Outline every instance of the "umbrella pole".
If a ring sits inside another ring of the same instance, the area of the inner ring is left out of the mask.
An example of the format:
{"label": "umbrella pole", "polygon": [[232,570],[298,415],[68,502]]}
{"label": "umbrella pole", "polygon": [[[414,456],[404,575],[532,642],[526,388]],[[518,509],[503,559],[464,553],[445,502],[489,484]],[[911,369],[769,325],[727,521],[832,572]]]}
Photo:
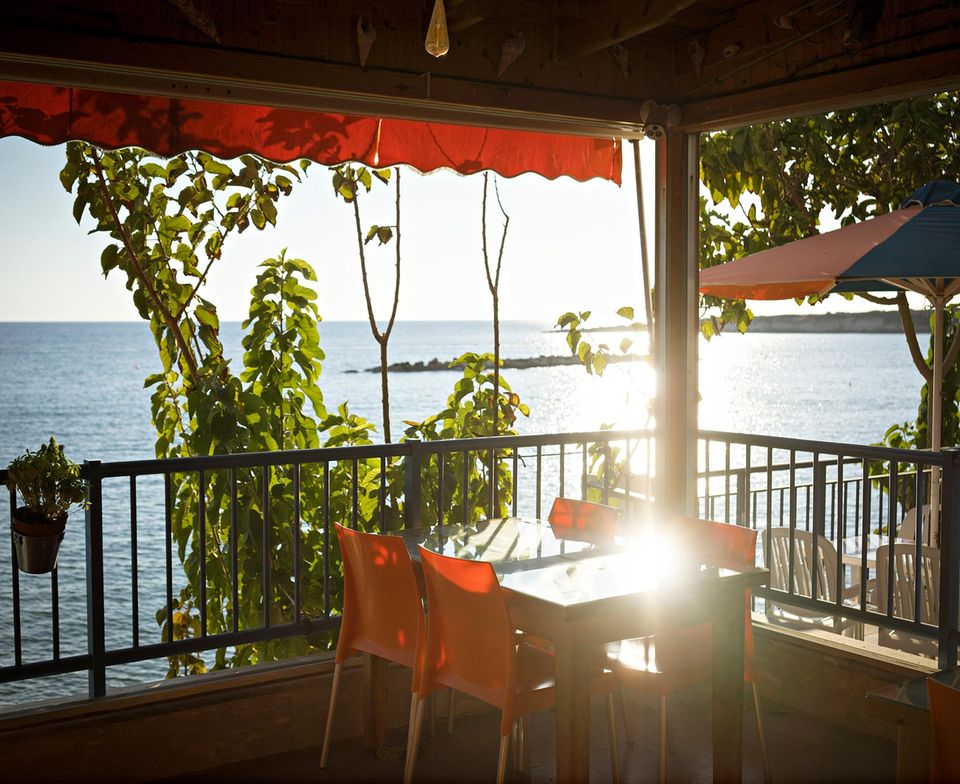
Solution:
{"label": "umbrella pole", "polygon": [[[941,447],[941,424],[943,365],[943,349],[945,298],[938,296],[934,300],[934,348],[931,397],[928,408],[928,427],[930,435],[930,447],[932,451],[939,452]],[[939,546],[940,532],[940,467],[934,466],[931,470],[930,509],[930,530],[928,534],[929,540],[934,546]],[[918,509],[923,507],[918,500]]]}

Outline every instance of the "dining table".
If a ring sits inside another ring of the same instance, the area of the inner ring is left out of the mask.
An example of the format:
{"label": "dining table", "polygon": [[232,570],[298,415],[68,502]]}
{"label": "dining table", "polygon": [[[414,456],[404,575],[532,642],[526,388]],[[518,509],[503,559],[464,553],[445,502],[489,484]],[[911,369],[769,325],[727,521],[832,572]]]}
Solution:
{"label": "dining table", "polygon": [[[675,627],[707,622],[712,624],[713,779],[721,783],[741,780],[745,610],[744,593],[769,581],[766,568],[736,570],[701,562],[683,547],[670,547],[669,526],[646,525],[638,534],[608,542],[580,541],[563,532],[555,532],[546,521],[507,516],[473,523],[413,528],[400,532],[416,566],[420,546],[449,556],[490,562],[499,578],[515,628],[552,641],[555,658],[556,773],[558,783],[589,781],[590,691],[593,652],[605,642],[647,635]],[[382,710],[381,702],[366,700],[365,713]],[[365,726],[372,726],[383,720],[366,715]],[[382,692],[374,686],[370,694]]]}

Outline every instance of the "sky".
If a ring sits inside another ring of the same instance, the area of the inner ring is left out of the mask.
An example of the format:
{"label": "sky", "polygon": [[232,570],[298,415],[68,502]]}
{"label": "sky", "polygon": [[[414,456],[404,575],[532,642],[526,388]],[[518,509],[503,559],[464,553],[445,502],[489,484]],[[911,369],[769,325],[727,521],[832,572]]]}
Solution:
{"label": "sky", "polygon": [[[499,181],[501,199],[510,219],[501,275],[501,319],[553,321],[564,311],[590,309],[594,324],[616,323],[615,310],[631,304],[642,314],[642,281],[632,146],[624,144],[623,186],[599,180],[582,183],[564,177],[552,182],[532,173]],[[127,321],[139,319],[117,270],[104,280],[98,261],[107,236],[89,233],[89,220],[78,226],[72,216],[73,197],[61,187],[58,176],[64,160],[64,146],[43,147],[18,138],[0,139],[0,168],[5,174],[0,190],[0,321]],[[491,307],[483,266],[480,231],[482,176],[440,171],[427,175],[401,167],[401,290],[398,320],[490,319]],[[231,236],[210,277],[205,296],[217,306],[221,321],[245,319],[258,264],[286,248],[288,255],[305,259],[317,270],[318,307],[325,320],[366,320],[352,208],[333,196],[328,169],[315,165],[290,197],[281,199],[277,227]],[[394,245],[378,249],[376,241],[367,246],[377,318],[388,317],[393,285]],[[393,186],[362,202],[362,226],[394,223]],[[640,142],[650,253],[653,249],[653,141]],[[502,224],[491,195],[488,206],[488,246],[494,260]],[[752,303],[754,313],[799,312],[792,302]],[[837,299],[816,311],[865,309]]]}

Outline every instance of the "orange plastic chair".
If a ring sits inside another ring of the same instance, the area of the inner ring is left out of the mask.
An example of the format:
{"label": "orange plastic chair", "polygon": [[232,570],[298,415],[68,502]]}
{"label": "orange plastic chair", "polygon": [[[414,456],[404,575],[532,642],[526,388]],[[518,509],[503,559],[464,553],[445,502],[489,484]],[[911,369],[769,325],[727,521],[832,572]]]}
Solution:
{"label": "orange plastic chair", "polygon": [[561,497],[556,497],[548,517],[548,521],[557,537],[590,542],[596,544],[612,544],[620,529],[619,518],[619,510],[613,507],[591,502]]}
{"label": "orange plastic chair", "polygon": [[930,782],[953,782],[960,781],[960,746],[957,742],[957,728],[960,724],[960,691],[929,677],[927,684],[930,712],[931,743]]}
{"label": "orange plastic chair", "polygon": [[[422,599],[416,575],[404,542],[400,537],[360,532],[335,524],[342,556],[344,580],[344,599],[341,628],[335,658],[335,667],[321,756],[320,767],[326,767],[335,706],[344,660],[357,652],[365,652],[410,668],[416,678],[418,646],[425,637],[425,625]],[[414,691],[411,696],[410,716],[414,708]]]}
{"label": "orange plastic chair", "polygon": [[[510,730],[515,721],[528,714],[549,708],[553,704],[555,684],[553,656],[542,648],[524,643],[515,633],[505,599],[492,566],[489,562],[463,560],[437,554],[421,547],[420,552],[428,608],[426,645],[419,664],[412,734],[408,748],[405,782],[412,782],[426,701],[431,692],[442,687],[449,687],[468,694],[501,710],[500,735],[497,782],[501,784],[504,780]],[[611,693],[614,683],[610,672],[599,671],[593,682],[593,693],[606,692],[614,781],[619,781],[619,768]]]}
{"label": "orange plastic chair", "polygon": [[[712,676],[711,624],[701,624],[607,645],[607,665],[614,673],[621,686],[659,695],[660,700],[658,773],[661,783],[665,778],[667,696],[675,691],[710,680]],[[735,569],[751,568],[755,565],[757,531],[739,526],[690,518],[680,518],[671,529],[679,537],[681,546],[688,552],[714,565]],[[765,781],[772,781],[756,682],[755,654],[750,613],[749,594],[745,593],[746,608],[744,633],[745,661],[744,679],[751,684]]]}

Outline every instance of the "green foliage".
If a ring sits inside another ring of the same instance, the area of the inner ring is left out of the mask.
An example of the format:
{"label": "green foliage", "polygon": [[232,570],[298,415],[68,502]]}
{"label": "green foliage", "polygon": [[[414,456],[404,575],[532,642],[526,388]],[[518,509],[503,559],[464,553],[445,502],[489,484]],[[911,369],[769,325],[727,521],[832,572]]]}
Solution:
{"label": "green foliage", "polygon": [[66,458],[62,446],[51,436],[49,442],[40,446],[36,451],[27,451],[13,460],[7,470],[7,484],[10,491],[18,493],[24,505],[32,514],[34,522],[53,522],[78,505],[83,505],[86,499],[85,481],[80,477],[79,466]]}
{"label": "green foliage", "polygon": [[[489,436],[497,426],[499,435],[516,435],[513,425],[518,415],[529,416],[529,410],[503,377],[499,376],[499,393],[495,393],[494,359],[492,354],[465,353],[451,363],[451,368],[463,367],[463,376],[456,382],[444,410],[420,422],[406,421],[405,438],[428,441]],[[509,453],[501,449],[497,456],[495,472],[496,488],[491,488],[489,453],[453,453],[433,459],[422,474],[423,514],[426,519],[448,522],[464,522],[465,513],[468,521],[474,521],[487,515],[490,505],[491,490],[495,491],[497,514],[507,515],[513,491],[511,471],[504,459]],[[444,461],[441,483],[440,458]],[[467,481],[463,482],[465,469]]]}
{"label": "green foliage", "polygon": [[[141,316],[150,323],[158,348],[161,370],[148,376],[159,458],[369,443],[373,425],[342,407],[328,413],[318,384],[323,356],[318,338],[313,269],[302,260],[281,254],[264,262],[251,293],[249,316],[243,325],[243,368],[235,375],[222,351],[216,307],[200,295],[211,266],[220,260],[229,235],[276,223],[276,204],[299,180],[298,170],[246,155],[228,164],[203,153],[188,153],[164,162],[134,148],[106,153],[83,143],[71,143],[61,180],[68,190],[76,190],[75,217],[91,216],[109,240],[102,256],[104,274],[123,273]],[[324,564],[324,499],[329,498],[330,519],[348,520],[354,494],[352,465],[345,462],[324,467],[303,465],[298,478],[290,465],[237,471],[236,500],[229,471],[173,475],[173,539],[187,579],[168,619],[165,606],[156,614],[162,635],[180,639],[201,635],[201,599],[204,595],[207,634],[261,625],[266,616],[272,624],[296,621],[293,590],[294,535],[300,536],[302,614],[324,616],[323,573],[329,567],[333,602],[341,592],[338,562]],[[292,638],[216,651],[215,668],[278,658],[330,645],[329,639]],[[379,501],[379,460],[357,466],[357,493],[362,513],[369,517]],[[204,671],[206,663],[196,654],[170,660],[170,674]],[[295,526],[294,482],[300,480],[301,524]],[[232,557],[235,549],[239,604],[234,607]],[[207,581],[201,590],[201,563]]]}
{"label": "green foliage", "polygon": [[[605,343],[593,343],[585,337],[586,323],[592,315],[590,310],[580,312],[567,312],[558,317],[555,327],[566,332],[566,342],[572,354],[578,357],[588,374],[602,376],[609,362],[611,348]],[[617,309],[617,316],[628,322],[623,326],[623,330],[640,330],[645,328],[642,323],[634,321],[634,309],[628,305]],[[633,339],[623,337],[618,348],[620,355],[626,355],[633,345]]]}
{"label": "green foliage", "polygon": [[[960,94],[946,93],[813,116],[796,118],[705,135],[701,144],[700,180],[711,201],[701,198],[700,265],[702,269],[816,233],[825,207],[845,225],[896,208],[905,196],[932,179],[957,179],[960,168]],[[753,316],[743,302],[704,296],[702,304],[714,314],[703,322],[703,334],[710,338],[729,322],[744,332]],[[713,205],[729,204],[730,211],[717,211]]]}

